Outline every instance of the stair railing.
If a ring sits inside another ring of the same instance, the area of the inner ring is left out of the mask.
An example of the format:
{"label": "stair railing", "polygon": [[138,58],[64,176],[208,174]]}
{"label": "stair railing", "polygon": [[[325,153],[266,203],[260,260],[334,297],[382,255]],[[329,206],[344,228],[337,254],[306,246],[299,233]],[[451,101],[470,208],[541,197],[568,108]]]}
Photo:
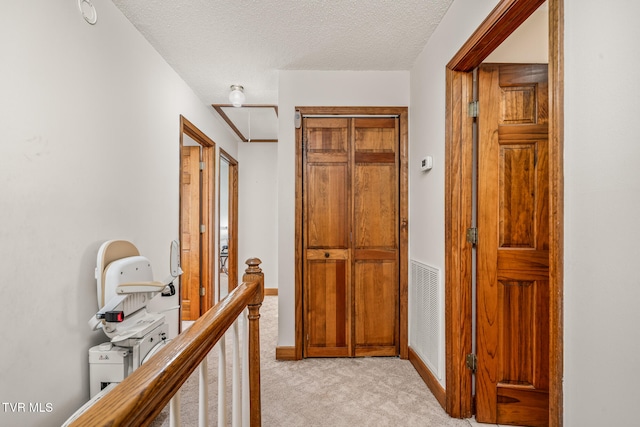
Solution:
{"label": "stair railing", "polygon": [[[120,383],[84,411],[71,423],[70,427],[123,426],[148,426],[171,400],[171,424],[179,423],[179,417],[172,414],[179,411],[179,399],[172,399],[179,391],[182,385],[196,369],[200,367],[201,390],[200,395],[200,425],[207,425],[207,399],[206,358],[209,353],[231,327],[238,328],[237,318],[248,308],[248,335],[245,367],[248,373],[248,396],[244,392],[240,403],[234,398],[234,404],[249,408],[249,426],[256,427],[261,425],[260,366],[259,327],[260,310],[264,297],[264,278],[258,258],[252,258],[246,261],[247,266],[242,283],[199,319],[188,329],[176,337]],[[234,408],[234,425],[241,422],[235,414],[240,413]],[[234,372],[234,397],[238,386]],[[233,338],[234,346],[239,343],[239,339]],[[218,412],[225,412],[225,407],[219,407]]]}

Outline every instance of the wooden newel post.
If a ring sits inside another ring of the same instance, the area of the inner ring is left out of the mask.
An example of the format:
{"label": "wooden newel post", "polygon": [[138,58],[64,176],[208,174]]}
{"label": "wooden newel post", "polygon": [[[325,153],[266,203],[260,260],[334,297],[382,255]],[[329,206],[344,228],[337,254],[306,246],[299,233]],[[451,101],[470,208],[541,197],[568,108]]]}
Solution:
{"label": "wooden newel post", "polygon": [[260,267],[261,260],[257,258],[251,258],[246,261],[247,267],[243,276],[243,282],[258,282],[258,289],[253,299],[248,305],[249,335],[248,345],[249,359],[249,383],[250,415],[250,427],[256,427],[261,426],[261,407],[260,384],[260,343],[259,328],[260,308],[264,299],[264,276]]}

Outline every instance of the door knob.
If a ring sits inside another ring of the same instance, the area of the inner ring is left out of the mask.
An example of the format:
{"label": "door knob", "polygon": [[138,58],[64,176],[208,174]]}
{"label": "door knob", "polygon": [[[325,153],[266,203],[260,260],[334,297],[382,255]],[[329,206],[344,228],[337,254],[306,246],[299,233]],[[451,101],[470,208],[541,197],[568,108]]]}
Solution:
{"label": "door knob", "polygon": [[324,256],[326,257],[324,258],[329,258],[330,256],[331,255],[327,252],[325,252]]}

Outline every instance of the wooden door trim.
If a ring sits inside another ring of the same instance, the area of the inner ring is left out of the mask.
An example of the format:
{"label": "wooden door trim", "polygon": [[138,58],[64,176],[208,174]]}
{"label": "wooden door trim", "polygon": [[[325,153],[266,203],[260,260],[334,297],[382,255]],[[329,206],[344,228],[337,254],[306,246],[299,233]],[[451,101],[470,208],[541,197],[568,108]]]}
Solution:
{"label": "wooden door trim", "polygon": [[564,264],[564,155],[564,7],[564,0],[549,0],[549,140],[550,196],[549,200],[550,220],[550,324],[550,426],[558,427],[563,425],[563,377],[564,343],[563,326]]}
{"label": "wooden door trim", "polygon": [[458,72],[446,69],[446,121],[445,138],[446,142],[445,155],[446,159],[445,190],[445,321],[446,411],[454,418],[469,418],[472,414],[472,377],[466,366],[466,354],[472,353],[472,294],[471,289],[472,267],[472,249],[466,240],[466,229],[471,226],[472,206],[472,142],[472,119],[468,117],[464,107],[472,98],[473,77],[470,73]]}
{"label": "wooden door trim", "polygon": [[197,142],[204,147],[215,147],[215,142],[211,139],[191,122],[183,116],[181,114],[180,119],[180,126],[181,134],[180,139],[181,147],[183,142],[182,138],[182,134],[186,134]]}
{"label": "wooden door trim", "polygon": [[[238,239],[237,235],[238,229],[238,161],[236,160],[224,150],[220,149],[219,157],[226,159],[229,163],[229,182],[230,186],[229,193],[229,202],[228,235],[232,235],[228,243],[228,250],[227,267],[229,282],[229,292],[237,287],[238,281],[238,264],[237,251]],[[220,200],[217,205],[220,206]],[[221,190],[219,193],[220,198]]]}
{"label": "wooden door trim", "polygon": [[207,146],[203,146],[203,152],[202,156],[205,167],[202,172],[202,218],[205,226],[204,231],[201,235],[202,248],[201,271],[201,278],[203,286],[205,290],[205,295],[201,297],[201,315],[213,307],[214,286],[215,236],[215,221],[214,217],[215,207],[215,147]]}
{"label": "wooden door trim", "polygon": [[[399,116],[400,140],[399,152],[400,156],[400,187],[399,218],[400,222],[399,253],[399,347],[400,358],[408,359],[408,191],[408,107],[309,107],[295,107],[303,115],[395,115]],[[296,360],[302,359],[304,346],[303,335],[303,297],[302,293],[303,279],[303,261],[302,228],[303,224],[302,185],[302,127],[296,129],[295,227],[296,232],[295,247],[295,346],[294,351]],[[288,350],[287,355],[291,356]]]}
{"label": "wooden door trim", "polygon": [[[202,146],[203,151],[202,156],[206,166],[203,171],[202,194],[202,216],[206,230],[201,235],[202,252],[201,263],[201,280],[205,289],[205,296],[200,299],[200,313],[203,314],[213,306],[214,282],[214,269],[215,253],[214,249],[215,225],[214,213],[215,177],[215,142],[211,139],[186,118],[180,114],[180,150],[183,146],[183,135],[187,135]],[[180,190],[182,187],[182,176],[180,172]],[[180,287],[180,303],[182,300],[182,287]],[[180,225],[182,213],[180,210]],[[180,236],[183,231],[179,229]],[[181,310],[178,317],[181,318]]]}
{"label": "wooden door trim", "polygon": [[[465,355],[471,352],[472,332],[471,283],[471,249],[464,236],[465,230],[471,225],[471,134],[466,111],[468,103],[471,99],[471,77],[469,71],[476,67],[542,4],[544,0],[502,0],[446,66],[446,120],[445,243],[446,389],[446,410],[452,417],[463,418],[472,416],[472,399],[471,376],[465,365]],[[563,402],[563,222],[564,218],[563,191],[563,148],[564,122],[563,57],[564,9],[563,0],[549,0],[549,128],[550,186],[550,292],[551,296],[550,317],[550,403],[549,426],[561,426],[563,422],[562,406]]]}
{"label": "wooden door trim", "polygon": [[473,70],[487,57],[535,11],[547,0],[502,0],[492,11],[449,62],[446,67],[451,70],[467,72]]}

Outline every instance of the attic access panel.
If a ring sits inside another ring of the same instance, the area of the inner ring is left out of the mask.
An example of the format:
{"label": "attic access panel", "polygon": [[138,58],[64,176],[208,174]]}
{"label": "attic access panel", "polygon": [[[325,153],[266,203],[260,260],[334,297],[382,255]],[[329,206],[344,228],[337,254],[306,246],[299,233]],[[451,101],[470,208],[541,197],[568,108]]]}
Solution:
{"label": "attic access panel", "polygon": [[263,142],[278,143],[278,109],[276,105],[245,105],[241,107],[234,107],[230,104],[212,104],[212,106],[238,136],[244,142]]}

